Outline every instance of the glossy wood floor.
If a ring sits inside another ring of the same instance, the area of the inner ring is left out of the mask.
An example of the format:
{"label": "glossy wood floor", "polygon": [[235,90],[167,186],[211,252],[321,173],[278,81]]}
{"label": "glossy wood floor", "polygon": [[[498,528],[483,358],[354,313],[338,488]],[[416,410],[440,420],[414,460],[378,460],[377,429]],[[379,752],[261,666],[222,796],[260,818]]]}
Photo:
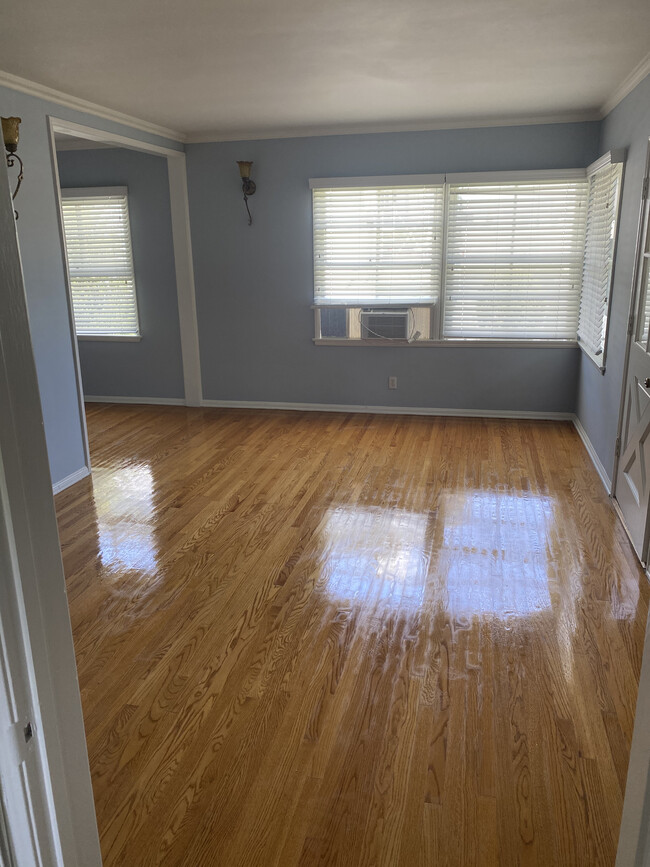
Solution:
{"label": "glossy wood floor", "polygon": [[563,423],[92,405],[87,409],[94,475],[58,496],[57,502],[104,865],[216,867],[423,867],[489,865],[614,865],[649,595],[648,585],[572,425]]}

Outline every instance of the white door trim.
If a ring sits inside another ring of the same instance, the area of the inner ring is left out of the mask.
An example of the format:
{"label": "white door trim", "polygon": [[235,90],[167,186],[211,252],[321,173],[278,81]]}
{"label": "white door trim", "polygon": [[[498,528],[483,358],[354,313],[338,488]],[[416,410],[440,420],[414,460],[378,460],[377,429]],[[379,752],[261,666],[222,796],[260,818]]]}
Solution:
{"label": "white door trim", "polygon": [[82,436],[84,457],[84,465],[80,471],[86,470],[90,472],[91,466],[90,451],[84,405],[83,383],[81,377],[80,361],[74,321],[68,264],[64,240],[62,202],[60,182],[56,154],[54,134],[55,132],[52,120],[48,117],[48,135],[50,146],[52,171],[55,199],[57,206],[57,216],[66,290],[66,300],[70,339],[72,352],[76,383],[77,409],[79,416],[79,423]]}
{"label": "white door trim", "polygon": [[[60,188],[54,134],[61,133],[165,157],[167,161],[169,184],[173,247],[174,251],[185,396],[185,404],[199,407],[202,397],[202,391],[193,261],[191,241],[185,151],[157,145],[64,120],[53,116],[48,116],[55,191],[60,208]],[[75,345],[76,371],[79,391],[81,395],[81,424],[87,444],[87,437],[83,407],[83,389],[78,362],[78,352],[74,335],[74,321],[71,317],[71,336]],[[69,310],[72,318],[72,308],[69,279],[66,265],[66,280]],[[66,261],[61,220],[60,215],[60,233],[63,257]]]}

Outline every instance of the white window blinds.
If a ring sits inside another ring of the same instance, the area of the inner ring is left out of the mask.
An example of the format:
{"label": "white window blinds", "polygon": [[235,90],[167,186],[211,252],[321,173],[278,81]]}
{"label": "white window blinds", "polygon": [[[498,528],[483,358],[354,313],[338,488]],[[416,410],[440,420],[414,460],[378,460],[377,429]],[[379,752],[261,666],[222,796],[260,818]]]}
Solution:
{"label": "white window blinds", "polygon": [[433,303],[439,297],[442,257],[443,183],[412,183],[368,186],[335,186],[331,179],[329,187],[319,186],[317,181],[312,181],[313,195],[314,269],[314,300],[317,305],[401,305]]}
{"label": "white window blinds", "polygon": [[137,336],[139,331],[127,196],[126,188],[105,188],[100,191],[77,189],[62,190],[62,203],[64,230],[76,330],[78,335],[101,336]]}
{"label": "white window blinds", "polygon": [[549,339],[575,340],[579,308],[587,190],[586,180],[578,178],[569,180],[528,181],[497,183],[453,183],[449,185],[448,224],[444,309],[444,336],[450,338]]}
{"label": "white window blinds", "polygon": [[599,366],[603,365],[609,301],[612,277],[623,163],[611,161],[610,153],[587,171],[589,185],[585,247],[582,277],[582,292],[577,333],[580,345]]}

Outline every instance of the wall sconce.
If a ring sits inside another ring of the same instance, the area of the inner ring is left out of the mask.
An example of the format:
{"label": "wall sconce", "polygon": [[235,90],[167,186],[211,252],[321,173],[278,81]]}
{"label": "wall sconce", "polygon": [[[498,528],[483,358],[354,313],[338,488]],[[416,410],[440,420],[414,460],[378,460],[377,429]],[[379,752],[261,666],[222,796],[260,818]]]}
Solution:
{"label": "wall sconce", "polygon": [[[2,117],[1,121],[4,144],[6,152],[7,167],[12,168],[18,161],[19,171],[16,186],[11,199],[14,200],[20,188],[24,174],[23,162],[20,156],[16,153],[18,145],[19,135],[19,126],[21,122],[21,118],[17,117]],[[14,209],[15,218],[18,219],[18,214]]]}
{"label": "wall sconce", "polygon": [[248,226],[252,225],[252,218],[248,204],[248,197],[253,195],[256,190],[256,184],[250,177],[252,161],[237,161],[242,181],[242,188],[244,196],[244,200],[249,219]]}

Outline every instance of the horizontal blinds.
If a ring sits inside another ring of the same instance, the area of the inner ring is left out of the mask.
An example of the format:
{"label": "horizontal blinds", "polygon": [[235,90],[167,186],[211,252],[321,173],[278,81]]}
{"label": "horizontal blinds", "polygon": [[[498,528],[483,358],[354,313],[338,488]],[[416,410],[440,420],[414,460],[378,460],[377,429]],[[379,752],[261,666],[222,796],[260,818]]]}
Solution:
{"label": "horizontal blinds", "polygon": [[67,256],[76,330],[81,335],[135,336],[139,333],[127,198],[126,194],[92,196],[68,195],[63,191],[62,207]]}
{"label": "horizontal blinds", "polygon": [[579,179],[492,183],[457,183],[449,185],[443,336],[450,338],[545,339],[575,339],[579,312],[587,196],[587,181]]}
{"label": "horizontal blinds", "polygon": [[313,190],[314,274],[314,303],[322,305],[424,304],[433,303],[439,296],[442,252],[443,184],[367,187],[319,188]]}
{"label": "horizontal blinds", "polygon": [[619,193],[622,175],[622,163],[608,164],[591,174],[588,180],[589,185],[586,232],[582,280],[582,293],[579,316],[578,338],[583,348],[600,363],[603,358],[618,215]]}

